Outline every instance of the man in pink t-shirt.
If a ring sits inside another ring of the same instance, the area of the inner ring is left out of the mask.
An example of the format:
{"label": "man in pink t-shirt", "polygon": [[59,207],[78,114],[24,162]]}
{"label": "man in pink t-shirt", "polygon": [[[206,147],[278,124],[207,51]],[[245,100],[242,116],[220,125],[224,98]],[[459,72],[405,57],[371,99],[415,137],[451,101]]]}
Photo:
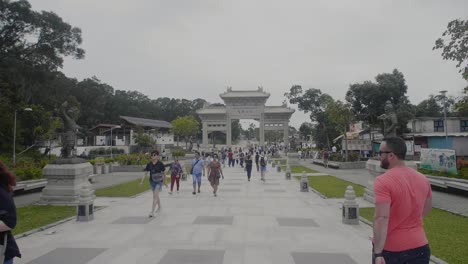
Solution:
{"label": "man in pink t-shirt", "polygon": [[404,161],[406,152],[406,145],[403,139],[396,137],[384,138],[379,152],[382,169],[389,169],[386,173],[376,178],[374,185],[375,201],[374,239],[373,256],[373,263],[380,264],[404,263],[413,264],[424,264],[429,263],[431,253],[423,227],[423,217],[427,215],[431,209],[432,203],[432,193],[430,184],[425,176],[406,166]]}

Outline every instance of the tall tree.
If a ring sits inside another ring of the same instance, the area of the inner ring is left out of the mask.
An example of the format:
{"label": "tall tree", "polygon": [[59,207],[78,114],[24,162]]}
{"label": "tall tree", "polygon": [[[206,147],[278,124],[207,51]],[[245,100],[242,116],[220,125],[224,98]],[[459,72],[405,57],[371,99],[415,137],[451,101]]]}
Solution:
{"label": "tall tree", "polygon": [[[433,50],[442,49],[442,56],[444,60],[451,60],[457,62],[456,66],[464,79],[468,81],[468,20],[455,19],[449,22],[446,30],[442,33],[442,38],[438,38],[435,42]],[[464,95],[455,105],[455,110],[459,112],[460,115],[468,115],[468,84],[463,91]]]}
{"label": "tall tree", "polygon": [[406,95],[406,93],[408,88],[403,74],[396,69],[391,73],[378,74],[375,78],[376,82],[366,81],[362,83],[351,84],[346,94],[346,101],[350,103],[353,112],[358,120],[364,121],[371,126],[383,127],[382,121],[378,119],[379,116],[385,113],[385,107],[386,101],[390,101],[394,107],[397,113],[399,125],[397,129],[397,133],[400,134],[404,132],[407,122],[412,117],[411,112],[406,111],[410,108],[410,103]]}
{"label": "tall tree", "polygon": [[199,124],[196,119],[191,116],[185,116],[183,117],[179,117],[172,121],[172,131],[178,138],[177,143],[177,147],[181,137],[183,138],[185,142],[187,148],[187,144],[191,137],[195,136],[197,133],[199,129]]}
{"label": "tall tree", "polygon": [[335,124],[337,130],[341,132],[344,138],[345,142],[345,161],[348,161],[348,143],[347,132],[353,118],[353,115],[351,110],[351,106],[342,102],[339,100],[329,104],[326,110],[327,117]]}
{"label": "tall tree", "polygon": [[304,92],[300,85],[294,85],[290,88],[290,92],[283,94],[288,98],[290,103],[298,105],[299,110],[309,113],[310,111],[310,118],[312,122],[317,122],[313,135],[317,145],[321,147],[327,146],[326,147],[330,148],[330,136],[333,136],[337,134],[337,130],[332,126],[326,116],[325,111],[328,104],[334,101],[332,97],[325,93],[322,94],[321,90],[313,88],[308,89]]}

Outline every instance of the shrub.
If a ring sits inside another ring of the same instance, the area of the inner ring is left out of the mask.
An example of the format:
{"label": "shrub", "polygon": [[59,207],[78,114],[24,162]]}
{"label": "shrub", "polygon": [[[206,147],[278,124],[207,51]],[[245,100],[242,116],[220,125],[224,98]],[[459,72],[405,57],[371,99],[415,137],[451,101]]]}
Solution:
{"label": "shrub", "polygon": [[172,152],[172,156],[175,157],[180,157],[185,156],[186,152],[182,149],[173,149]]}
{"label": "shrub", "polygon": [[30,167],[28,168],[16,168],[13,170],[15,174],[18,178],[18,181],[24,181],[28,180],[39,179],[43,178],[43,174],[42,169],[38,168]]}

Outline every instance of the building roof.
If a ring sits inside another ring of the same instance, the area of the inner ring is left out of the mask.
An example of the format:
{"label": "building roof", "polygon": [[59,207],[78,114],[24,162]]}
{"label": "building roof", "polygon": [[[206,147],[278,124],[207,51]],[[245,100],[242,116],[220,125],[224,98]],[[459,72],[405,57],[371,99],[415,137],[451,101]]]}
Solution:
{"label": "building roof", "polygon": [[265,113],[293,113],[296,111],[293,109],[289,108],[285,106],[265,106]]}
{"label": "building roof", "polygon": [[[445,137],[445,132],[435,132],[421,133],[415,132],[417,133],[408,133],[402,134],[406,137]],[[468,132],[449,132],[448,131],[447,136],[456,137],[466,137],[468,136]]]}
{"label": "building roof", "polygon": [[[265,106],[264,113],[274,114],[287,113],[291,113],[291,114],[295,112],[295,110],[287,107],[285,106]],[[226,114],[226,107],[222,106],[211,106],[197,110],[197,114]]]}
{"label": "building roof", "polygon": [[258,90],[239,90],[235,91],[231,89],[229,89],[225,92],[221,94],[220,95],[220,96],[222,99],[227,98],[237,98],[248,97],[252,97],[269,98],[270,94],[263,91],[264,90],[259,88]]}
{"label": "building roof", "polygon": [[168,122],[166,121],[149,119],[133,117],[125,116],[120,116],[120,118],[129,123],[133,125],[146,127],[161,128],[172,128],[172,125]]}
{"label": "building roof", "polygon": [[[421,121],[434,120],[442,120],[444,119],[443,115],[442,117],[430,117],[424,116],[426,117],[417,117],[410,120],[408,121],[411,122],[417,120]],[[468,120],[468,117],[447,117],[447,120]]]}
{"label": "building roof", "polygon": [[110,128],[115,127],[120,125],[112,124],[99,124],[89,129],[89,131],[96,130],[94,129],[101,128]]}

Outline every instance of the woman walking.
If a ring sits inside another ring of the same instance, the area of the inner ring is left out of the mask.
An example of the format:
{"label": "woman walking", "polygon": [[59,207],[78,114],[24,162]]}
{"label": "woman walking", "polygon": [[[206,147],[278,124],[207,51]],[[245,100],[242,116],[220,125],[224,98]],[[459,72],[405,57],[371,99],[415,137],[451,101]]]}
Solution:
{"label": "woman walking", "polygon": [[180,179],[182,172],[182,168],[177,158],[176,157],[174,161],[172,164],[170,169],[171,171],[171,185],[169,194],[172,194],[173,192],[174,182],[176,183],[177,191],[177,193],[179,193]]}
{"label": "woman walking", "polygon": [[265,174],[267,170],[267,162],[266,158],[263,153],[260,158],[260,165],[261,179],[264,183],[265,181]]}
{"label": "woman walking", "polygon": [[12,229],[14,229],[17,223],[16,207],[12,198],[13,188],[16,184],[16,178],[14,174],[8,170],[4,164],[0,162],[0,242],[1,248],[5,247],[4,260],[2,259],[3,255],[1,251],[0,254],[1,264],[13,264],[13,258],[17,257],[21,258],[21,254],[17,245],[14,237],[11,232]]}
{"label": "woman walking", "polygon": [[222,172],[221,164],[219,163],[217,154],[214,154],[213,158],[214,158],[212,162],[208,165],[208,179],[213,189],[213,193],[215,197],[217,196],[217,192],[219,184],[219,180],[222,175],[223,180],[224,179],[223,170]]}
{"label": "woman walking", "polygon": [[[146,165],[145,172],[141,180],[140,185],[143,184],[145,178],[149,173],[149,180],[153,193],[153,197],[152,208],[149,214],[150,218],[154,216],[155,212],[161,211],[161,205],[159,196],[159,192],[162,191],[162,185],[164,184],[165,187],[167,187],[165,173],[165,167],[170,165],[164,165],[160,160],[159,152],[154,150],[151,154],[151,161]],[[155,211],[156,205],[158,206],[157,211]]]}
{"label": "woman walking", "polygon": [[246,164],[246,169],[248,180],[249,181],[250,181],[253,164],[253,161],[250,154],[249,155],[248,154],[245,162]]}

